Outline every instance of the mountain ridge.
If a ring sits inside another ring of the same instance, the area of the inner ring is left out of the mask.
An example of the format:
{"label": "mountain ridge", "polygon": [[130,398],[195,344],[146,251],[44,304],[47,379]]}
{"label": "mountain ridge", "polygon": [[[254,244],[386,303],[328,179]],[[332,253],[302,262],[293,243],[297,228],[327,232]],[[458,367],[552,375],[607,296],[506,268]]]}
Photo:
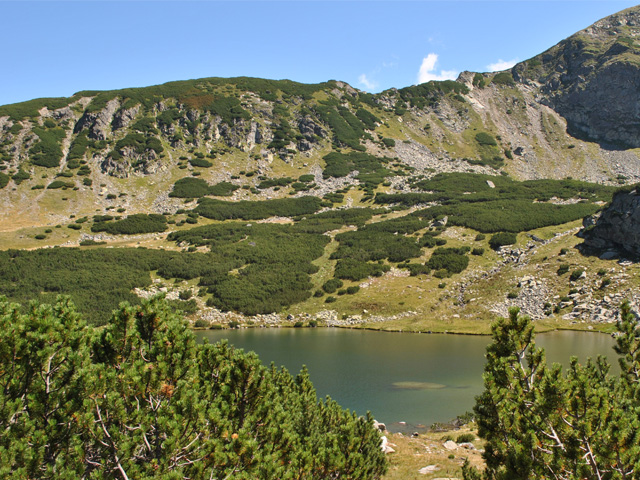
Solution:
{"label": "mountain ridge", "polygon": [[[277,308],[320,311],[326,281],[347,281],[336,304],[344,314],[397,319],[436,313],[444,316],[457,309],[486,317],[515,303],[542,320],[554,309],[534,304],[533,298],[565,309],[551,297],[552,288],[566,289],[560,278],[550,277],[544,290],[510,276],[536,275],[525,252],[547,252],[531,258],[551,268],[566,257],[553,251],[551,245],[576,246],[566,236],[581,216],[593,213],[617,185],[640,182],[640,157],[635,146],[640,106],[628,98],[636,83],[612,90],[605,87],[612,75],[637,77],[635,38],[640,9],[634,8],[604,19],[507,71],[491,73],[463,72],[456,81],[431,82],[370,95],[336,79],[316,84],[245,77],[184,80],[147,87],[102,91],[82,91],[64,99],[40,99],[0,107],[0,246],[5,249],[45,246],[140,246],[186,252],[217,251],[222,259],[237,247],[219,285],[204,268],[203,293],[207,301],[234,311],[233,285],[252,290],[245,277],[267,284],[275,280],[252,262],[259,262],[242,238],[281,259],[264,237],[280,235],[294,246],[305,237],[318,256],[295,264],[294,295],[283,295]],[[498,292],[513,294],[514,284],[528,294],[510,303],[485,291],[482,306],[473,306],[468,293],[486,282],[500,278]],[[425,292],[444,284],[442,295],[418,311],[419,299],[409,299],[410,277],[418,276]],[[485,235],[503,230],[518,235],[516,253],[492,251]],[[398,290],[395,296],[373,299],[356,292],[361,288]],[[572,256],[574,267],[599,264]],[[136,292],[143,294],[146,280],[136,280]],[[450,242],[437,259],[433,248]],[[217,233],[234,246],[216,244]],[[253,302],[246,311],[267,311]],[[184,235],[195,223],[206,228]],[[595,298],[593,283],[585,292]],[[469,264],[475,273],[461,273]],[[263,227],[247,230],[255,222]],[[442,278],[455,278],[449,286]]]}

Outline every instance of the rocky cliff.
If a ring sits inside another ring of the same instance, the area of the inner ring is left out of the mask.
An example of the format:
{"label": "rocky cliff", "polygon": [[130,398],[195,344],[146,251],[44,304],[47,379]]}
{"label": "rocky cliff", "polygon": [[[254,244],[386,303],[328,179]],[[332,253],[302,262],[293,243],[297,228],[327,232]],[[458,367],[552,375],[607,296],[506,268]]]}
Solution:
{"label": "rocky cliff", "polygon": [[532,59],[517,65],[513,70],[514,77],[521,83],[531,85],[540,91],[538,101],[552,108],[566,119],[569,133],[618,147],[640,147],[640,99],[637,93],[640,87],[640,44],[637,39],[640,34],[640,10],[636,7],[606,18],[579,32]]}
{"label": "rocky cliff", "polygon": [[636,258],[640,257],[640,188],[637,187],[630,191],[621,191],[614,196],[611,204],[598,215],[593,217],[587,217],[584,222],[584,229],[581,234],[585,239],[585,245],[593,249],[602,250],[618,251],[622,254]]}

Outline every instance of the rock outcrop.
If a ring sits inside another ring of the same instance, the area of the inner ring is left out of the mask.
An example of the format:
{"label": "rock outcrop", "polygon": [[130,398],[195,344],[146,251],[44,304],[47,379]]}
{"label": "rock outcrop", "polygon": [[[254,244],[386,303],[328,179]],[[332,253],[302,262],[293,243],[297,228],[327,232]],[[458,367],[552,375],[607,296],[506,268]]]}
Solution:
{"label": "rock outcrop", "polygon": [[640,10],[635,7],[605,18],[564,40],[554,47],[530,60],[516,65],[513,70],[514,78],[518,81],[539,86],[540,94],[538,101],[552,108],[567,120],[567,129],[570,134],[619,147],[640,147],[640,98],[637,93],[640,89],[640,44],[636,39],[640,33]]}
{"label": "rock outcrop", "polygon": [[585,239],[585,246],[599,250],[610,250],[614,249],[635,257],[640,256],[640,189],[636,188],[629,192],[620,192],[615,195],[610,205],[596,218],[588,217],[583,223],[585,227],[581,234]]}

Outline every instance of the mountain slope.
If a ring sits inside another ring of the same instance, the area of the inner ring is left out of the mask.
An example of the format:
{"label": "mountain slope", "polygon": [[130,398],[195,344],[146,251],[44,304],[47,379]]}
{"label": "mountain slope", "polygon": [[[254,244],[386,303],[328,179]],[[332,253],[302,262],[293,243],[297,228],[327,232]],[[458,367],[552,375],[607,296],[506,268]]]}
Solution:
{"label": "mountain slope", "polygon": [[[564,236],[582,216],[595,212],[611,195],[615,185],[640,181],[640,159],[638,155],[637,54],[635,38],[640,9],[635,7],[603,20],[510,70],[496,73],[463,72],[457,81],[433,82],[369,95],[339,81],[308,85],[285,80],[205,78],[123,90],[78,92],[70,98],[42,99],[0,107],[0,247],[25,249],[57,245],[91,247],[106,241],[111,246],[145,246],[187,253],[208,251],[209,257],[120,252],[118,269],[135,262],[136,270],[119,299],[155,292],[152,281],[193,282],[176,288],[189,298],[197,284],[202,297],[196,305],[252,313],[321,311],[331,301],[345,315],[378,312],[382,317],[438,315],[444,318],[456,308],[483,319],[507,310],[505,305],[517,304],[536,317],[554,319],[552,303],[573,321],[553,297],[554,290],[574,291],[555,272],[566,253],[559,255],[550,245],[576,246]],[[53,261],[48,255],[6,255],[27,272],[0,271],[8,292],[50,296],[61,286],[41,280],[39,270]],[[115,265],[114,255],[97,248],[94,256],[71,252],[66,260],[88,271],[82,291],[88,306],[104,291],[87,265]],[[526,275],[547,278],[546,285],[509,304],[503,300]],[[489,235],[503,230],[518,235],[515,253],[489,251]],[[423,290],[445,289],[423,302],[408,289],[416,275]],[[528,263],[509,266],[514,258],[530,258],[544,266],[540,272]],[[575,256],[571,267],[602,266]],[[602,292],[593,293],[596,279],[584,292],[602,303]],[[112,273],[110,283],[124,274]]]}

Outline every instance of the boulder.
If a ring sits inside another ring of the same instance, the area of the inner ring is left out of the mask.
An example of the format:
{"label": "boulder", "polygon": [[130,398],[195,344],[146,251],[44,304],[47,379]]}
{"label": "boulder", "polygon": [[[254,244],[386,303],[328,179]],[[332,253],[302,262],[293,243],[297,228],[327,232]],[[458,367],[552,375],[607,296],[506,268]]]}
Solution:
{"label": "boulder", "polygon": [[444,448],[448,450],[455,450],[459,447],[458,446],[455,441],[449,440],[448,439],[443,445]]}

